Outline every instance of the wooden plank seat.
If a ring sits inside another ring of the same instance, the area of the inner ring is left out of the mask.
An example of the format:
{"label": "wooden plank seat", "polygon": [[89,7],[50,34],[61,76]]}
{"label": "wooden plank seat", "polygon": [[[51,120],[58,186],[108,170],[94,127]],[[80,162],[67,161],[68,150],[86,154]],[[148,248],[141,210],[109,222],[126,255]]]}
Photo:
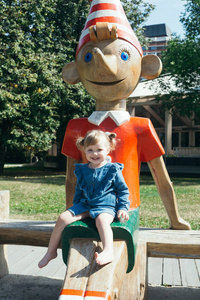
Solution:
{"label": "wooden plank seat", "polygon": [[[139,240],[147,243],[148,256],[153,257],[189,258],[198,259],[200,258],[200,231],[175,230],[156,228],[139,228]],[[56,222],[50,221],[34,221],[24,220],[8,219],[4,219],[0,221],[0,244],[8,244],[40,246],[48,246],[50,236]]]}
{"label": "wooden plank seat", "polygon": [[10,244],[23,245],[42,246],[47,247],[49,242],[50,236],[55,224],[55,222],[49,221],[48,222],[44,221],[36,221],[20,220],[8,219],[4,219],[0,221],[0,244]]}
{"label": "wooden plank seat", "polygon": [[[129,220],[126,222],[122,222],[116,221],[111,224],[111,226],[113,233],[114,240],[126,241],[128,254],[128,264],[127,273],[131,271],[134,267],[136,251],[138,238],[139,226],[139,208],[135,209],[136,210],[129,211]],[[77,221],[67,226],[64,230],[62,234],[62,246],[63,260],[67,266],[68,257],[70,246],[70,240],[73,238],[88,238],[96,240],[100,240],[99,234],[95,225],[95,220],[88,218],[81,221]]]}

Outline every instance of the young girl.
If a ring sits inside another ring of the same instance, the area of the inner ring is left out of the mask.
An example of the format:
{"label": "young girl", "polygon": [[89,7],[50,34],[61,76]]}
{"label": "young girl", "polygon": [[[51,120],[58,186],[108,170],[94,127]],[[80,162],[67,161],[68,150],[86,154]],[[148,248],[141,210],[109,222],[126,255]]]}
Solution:
{"label": "young girl", "polygon": [[110,225],[116,216],[120,220],[128,220],[129,216],[127,212],[129,208],[130,203],[128,199],[129,195],[128,188],[124,180],[122,173],[123,165],[118,163],[112,163],[107,161],[107,156],[110,151],[114,150],[116,143],[116,133],[104,133],[103,131],[93,130],[88,132],[84,138],[79,138],[77,141],[77,147],[85,152],[88,163],[86,164],[75,164],[75,174],[77,178],[77,184],[72,207],[60,215],[51,236],[47,252],[38,265],[41,268],[45,266],[53,259],[57,257],[57,249],[60,242],[62,232],[65,227],[71,223],[89,217],[94,218],[103,246],[103,251],[100,253],[95,252],[96,264],[103,265],[113,261],[113,233]]}

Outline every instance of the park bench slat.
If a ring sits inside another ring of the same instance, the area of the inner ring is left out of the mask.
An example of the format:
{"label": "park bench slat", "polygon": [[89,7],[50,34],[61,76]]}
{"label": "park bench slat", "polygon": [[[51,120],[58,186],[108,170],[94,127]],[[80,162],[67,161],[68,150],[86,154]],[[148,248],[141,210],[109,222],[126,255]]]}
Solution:
{"label": "park bench slat", "polygon": [[[31,252],[27,253],[27,256],[21,256],[21,260],[20,258],[13,266],[12,269],[14,273],[22,273],[22,271],[24,275],[28,275],[28,274],[32,273],[33,270],[36,265],[36,261],[41,257],[43,252],[41,251],[43,250],[42,248],[38,248],[38,249],[36,252],[34,248]],[[27,261],[26,257],[30,258]],[[25,248],[25,247],[26,246],[22,247]],[[22,251],[23,253],[23,248]]]}
{"label": "park bench slat", "polygon": [[181,286],[181,278],[180,274],[179,261],[178,259],[164,258],[163,264],[164,262],[163,269],[163,285],[177,286]]}
{"label": "park bench slat", "polygon": [[163,260],[164,259],[160,258],[149,257],[148,260],[148,281],[153,285],[162,285],[162,276]]}
{"label": "park bench slat", "polygon": [[158,257],[179,258],[183,258],[200,259],[200,231],[193,231],[191,230],[189,231],[160,229],[146,228],[140,228],[139,237],[142,241],[147,241],[148,257]]}
{"label": "park bench slat", "polygon": [[194,260],[187,259],[183,259],[181,260],[180,261],[180,268],[182,276],[182,282],[183,286],[186,286],[193,287],[191,286],[200,287],[200,282],[197,270],[196,265],[194,261]]}
{"label": "park bench slat", "polygon": [[16,245],[13,245],[15,250],[16,251],[12,253],[11,254],[9,250],[10,248],[8,247],[9,245],[6,247],[8,248],[9,262],[9,263],[13,265],[13,268],[15,263],[16,265],[16,257],[19,257],[21,259],[26,259],[27,255],[28,257],[30,253],[30,249],[25,246],[23,246],[23,250]]}
{"label": "park bench slat", "polygon": [[200,260],[196,260],[195,263],[196,261],[196,265],[199,278],[200,278]]}
{"label": "park bench slat", "polygon": [[[39,269],[37,265],[39,260],[43,255],[46,250],[44,247],[20,246],[22,245],[8,245],[8,262],[10,274],[29,275],[36,276],[41,276],[57,278],[64,278],[66,271],[66,267],[63,261],[62,257],[62,253],[61,249],[58,249],[58,256],[56,260],[52,260],[45,268]],[[22,268],[20,264],[24,266]]]}
{"label": "park bench slat", "polygon": [[55,222],[32,221],[20,220],[5,219],[2,221],[0,221],[0,244],[17,244],[37,246],[48,246],[48,241],[49,243],[50,236],[55,224]]}

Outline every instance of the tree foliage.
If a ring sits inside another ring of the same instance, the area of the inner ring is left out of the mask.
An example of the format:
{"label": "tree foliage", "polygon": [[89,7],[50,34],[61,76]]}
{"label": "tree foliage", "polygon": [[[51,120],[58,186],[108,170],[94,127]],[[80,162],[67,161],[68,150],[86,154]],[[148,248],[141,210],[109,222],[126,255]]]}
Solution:
{"label": "tree foliage", "polygon": [[194,112],[199,119],[200,117],[200,77],[200,4],[199,0],[187,0],[185,7],[185,12],[181,15],[180,20],[182,23],[185,30],[185,38],[181,39],[180,37],[176,36],[168,43],[166,51],[163,54],[162,59],[164,67],[164,72],[170,74],[176,86],[176,91],[172,91],[169,86],[165,85],[163,87],[162,78],[160,81],[162,88],[166,90],[169,95],[162,99],[163,104],[169,109],[176,110],[180,115],[189,116]]}
{"label": "tree foliage", "polygon": [[[82,30],[89,12],[90,4],[89,0],[75,0],[71,1],[57,0],[0,0],[0,124],[0,175],[3,169],[7,148],[14,149],[25,149],[33,154],[49,149],[56,132],[57,141],[62,142],[66,125],[70,119],[89,115],[94,108],[94,101],[91,96],[87,94],[81,84],[74,86],[69,86],[62,81],[61,70],[66,63],[75,60],[75,50]],[[139,32],[139,27],[148,15],[152,7],[137,0],[128,1],[124,0],[124,6],[135,30]],[[130,11],[134,6],[134,13]]]}
{"label": "tree foliage", "polygon": [[[34,1],[20,0],[14,0],[10,1],[0,1],[0,17],[1,21],[0,32],[0,42],[1,46],[0,61],[0,83],[1,87],[0,94],[0,158],[2,168],[7,148],[15,148],[26,149],[31,153],[37,153],[41,151],[45,151],[49,149],[52,141],[55,137],[55,131],[59,131],[62,126],[66,127],[66,125],[70,118],[78,116],[87,112],[88,105],[84,105],[83,99],[85,98],[84,91],[78,87],[74,88],[68,87],[64,84],[61,75],[61,71],[66,61],[74,58],[75,49],[80,33],[82,27],[89,8],[87,1],[66,1],[38,0]],[[91,107],[92,100],[88,97],[87,101]]]}

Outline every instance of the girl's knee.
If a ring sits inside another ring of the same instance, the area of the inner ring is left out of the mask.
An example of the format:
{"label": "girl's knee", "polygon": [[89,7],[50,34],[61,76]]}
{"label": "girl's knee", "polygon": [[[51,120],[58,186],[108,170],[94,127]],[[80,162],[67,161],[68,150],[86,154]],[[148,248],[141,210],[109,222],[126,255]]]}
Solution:
{"label": "girl's knee", "polygon": [[61,223],[62,223],[67,225],[71,223],[72,221],[73,216],[71,212],[70,211],[66,211],[62,213],[61,213],[59,217],[58,216],[58,221],[56,222]]}
{"label": "girl's knee", "polygon": [[100,214],[96,217],[95,222],[96,222],[96,226],[103,224],[101,225],[110,224],[112,223],[114,218],[111,214],[107,213],[103,213],[101,214]]}

